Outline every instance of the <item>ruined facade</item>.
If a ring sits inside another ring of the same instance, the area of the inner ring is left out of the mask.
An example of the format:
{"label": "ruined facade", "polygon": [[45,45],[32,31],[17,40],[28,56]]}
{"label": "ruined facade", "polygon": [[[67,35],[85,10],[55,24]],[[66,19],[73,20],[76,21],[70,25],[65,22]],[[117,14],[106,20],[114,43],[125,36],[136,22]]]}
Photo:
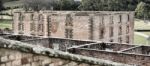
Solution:
{"label": "ruined facade", "polygon": [[19,35],[35,36],[46,37],[50,37],[69,38],[76,39],[91,40],[95,40],[109,42],[129,43],[131,44],[133,43],[134,21],[134,12],[120,12],[102,11],[47,11],[33,12],[29,12],[17,11],[19,12],[14,12],[14,16],[13,29],[14,34]]}

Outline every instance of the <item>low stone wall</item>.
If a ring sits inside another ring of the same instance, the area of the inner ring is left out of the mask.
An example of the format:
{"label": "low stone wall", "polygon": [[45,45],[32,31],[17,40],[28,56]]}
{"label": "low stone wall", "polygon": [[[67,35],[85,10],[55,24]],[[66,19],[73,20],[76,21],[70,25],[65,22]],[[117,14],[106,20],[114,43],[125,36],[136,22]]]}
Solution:
{"label": "low stone wall", "polygon": [[124,51],[122,52],[130,53],[141,54],[150,55],[150,46],[138,46],[140,47],[135,47],[135,48]]}
{"label": "low stone wall", "polygon": [[94,50],[91,49],[75,48],[69,51],[72,52],[72,53],[86,56],[93,57],[101,59],[110,60],[115,62],[119,62],[123,63],[136,65],[141,66],[150,66],[150,62],[149,59],[150,61],[150,56],[148,55],[139,54],[127,53],[118,52],[110,51],[95,50],[93,49]]}
{"label": "low stone wall", "polygon": [[115,51],[120,51],[130,48],[137,46],[135,45],[124,44],[112,43],[105,43],[101,42],[103,43],[95,43],[87,45],[80,47],[77,48],[81,48],[92,49],[102,50],[106,50]]}
{"label": "low stone wall", "polygon": [[21,41],[27,43],[34,45],[44,46],[44,47],[48,48],[52,48],[52,45],[50,43],[49,38],[42,38],[38,39],[34,39]]}
{"label": "low stone wall", "polygon": [[38,39],[34,39],[22,41],[23,42],[35,45],[45,46],[43,47],[50,48],[55,49],[55,48],[59,50],[66,51],[67,48],[74,46],[81,45],[89,43],[94,43],[94,41],[90,41],[86,40],[88,41],[77,40],[69,39],[65,38],[67,39],[63,38],[42,38]]}
{"label": "low stone wall", "polygon": [[6,34],[2,35],[3,38],[13,40],[21,41],[34,39],[41,38],[39,37],[28,36],[20,35],[12,35],[10,34],[6,35],[8,34],[4,35]]}
{"label": "low stone wall", "polygon": [[20,42],[11,40],[7,40],[2,38],[0,38],[0,66],[132,66],[130,65],[129,65],[118,63],[113,62],[105,60],[98,59],[89,57],[87,57],[79,55],[70,54],[65,52],[58,51],[46,48],[39,46],[37,46],[33,45]]}

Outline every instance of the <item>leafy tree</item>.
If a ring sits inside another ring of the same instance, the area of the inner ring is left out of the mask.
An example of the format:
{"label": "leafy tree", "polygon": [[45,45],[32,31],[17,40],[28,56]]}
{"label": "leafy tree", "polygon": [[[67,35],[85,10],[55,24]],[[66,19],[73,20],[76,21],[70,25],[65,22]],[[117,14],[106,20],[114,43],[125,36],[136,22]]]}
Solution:
{"label": "leafy tree", "polygon": [[136,15],[136,17],[139,18],[143,18],[147,19],[150,18],[150,4],[147,4],[143,2],[140,2],[137,6],[136,11],[135,9]]}
{"label": "leafy tree", "polygon": [[146,3],[142,2],[138,4],[136,10],[135,9],[136,13],[136,17],[139,18],[143,17],[144,15],[145,4]]}
{"label": "leafy tree", "polygon": [[48,10],[52,10],[50,9],[57,10],[79,10],[94,11],[135,11],[136,9],[136,17],[140,18],[144,17],[149,18],[150,16],[150,0],[82,0],[81,2],[77,1],[77,2],[73,0],[23,0],[25,10],[29,10],[31,9],[35,11],[38,11],[43,9]]}
{"label": "leafy tree", "polygon": [[61,9],[64,10],[71,10],[73,8],[71,8],[74,3],[74,0],[61,0]]}
{"label": "leafy tree", "polygon": [[99,10],[114,11],[126,11],[131,10],[129,11],[134,11],[138,2],[139,1],[133,0],[82,0],[82,3],[80,7],[81,10]]}
{"label": "leafy tree", "polygon": [[[96,11],[100,10],[104,10],[106,8],[103,6],[108,6],[103,2],[106,0],[82,0],[81,6],[79,7],[81,11],[82,10],[96,10]],[[103,9],[103,7],[104,7],[104,8]]]}
{"label": "leafy tree", "polygon": [[104,11],[102,10],[107,11],[135,11],[136,9],[136,17],[140,18],[145,17],[146,18],[150,18],[150,0],[82,0],[82,2],[80,6],[80,10],[88,10],[93,11],[91,10],[96,11]]}
{"label": "leafy tree", "polygon": [[77,10],[79,5],[81,4],[78,2],[73,1],[75,0],[23,0],[25,10],[30,10],[31,9],[35,11],[38,11],[44,9],[49,10],[53,9],[54,10]]}
{"label": "leafy tree", "polygon": [[59,2],[60,8],[60,10],[79,10],[78,7],[80,6],[80,2],[79,1],[69,0],[59,0],[60,4]]}

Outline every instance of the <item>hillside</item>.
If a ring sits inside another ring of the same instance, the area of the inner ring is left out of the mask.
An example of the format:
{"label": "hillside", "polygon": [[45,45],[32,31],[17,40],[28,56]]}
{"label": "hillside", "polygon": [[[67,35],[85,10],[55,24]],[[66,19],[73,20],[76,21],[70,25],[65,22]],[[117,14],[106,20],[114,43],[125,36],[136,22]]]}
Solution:
{"label": "hillside", "polygon": [[0,0],[4,3],[14,1],[20,1],[18,0]]}
{"label": "hillside", "polygon": [[17,7],[22,6],[22,2],[20,1],[12,1],[10,2],[6,2],[2,5],[6,8],[9,8],[7,7],[13,8]]}

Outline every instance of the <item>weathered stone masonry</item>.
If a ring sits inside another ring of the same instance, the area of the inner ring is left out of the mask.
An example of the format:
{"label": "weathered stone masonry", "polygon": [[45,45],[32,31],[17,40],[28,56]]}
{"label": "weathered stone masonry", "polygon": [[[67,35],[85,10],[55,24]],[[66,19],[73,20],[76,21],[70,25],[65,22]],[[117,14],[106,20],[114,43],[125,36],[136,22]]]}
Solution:
{"label": "weathered stone masonry", "polygon": [[124,64],[112,62],[107,60],[104,60],[93,58],[77,55],[72,54],[64,52],[54,50],[47,48],[46,48],[39,46],[32,45],[16,41],[3,39],[4,38],[0,38],[0,66],[132,66],[130,65]]}
{"label": "weathered stone masonry", "polygon": [[69,49],[69,52],[76,54],[82,55],[86,56],[93,57],[101,59],[110,60],[115,62],[119,62],[127,64],[133,64],[139,66],[150,66],[150,60],[149,62],[150,58],[150,46],[146,46],[130,45],[125,44],[109,43],[91,43],[93,44],[82,45],[77,47],[73,47]]}
{"label": "weathered stone masonry", "polygon": [[78,39],[82,39],[86,40],[88,39],[93,40],[115,42],[124,43],[128,43],[132,44],[133,42],[133,38],[134,20],[134,12],[120,12],[102,11],[49,11],[33,12],[29,12],[17,11],[19,12],[14,12],[14,17],[13,28],[14,34],[18,34],[30,36],[34,36],[49,37],[54,37],[67,38]]}

